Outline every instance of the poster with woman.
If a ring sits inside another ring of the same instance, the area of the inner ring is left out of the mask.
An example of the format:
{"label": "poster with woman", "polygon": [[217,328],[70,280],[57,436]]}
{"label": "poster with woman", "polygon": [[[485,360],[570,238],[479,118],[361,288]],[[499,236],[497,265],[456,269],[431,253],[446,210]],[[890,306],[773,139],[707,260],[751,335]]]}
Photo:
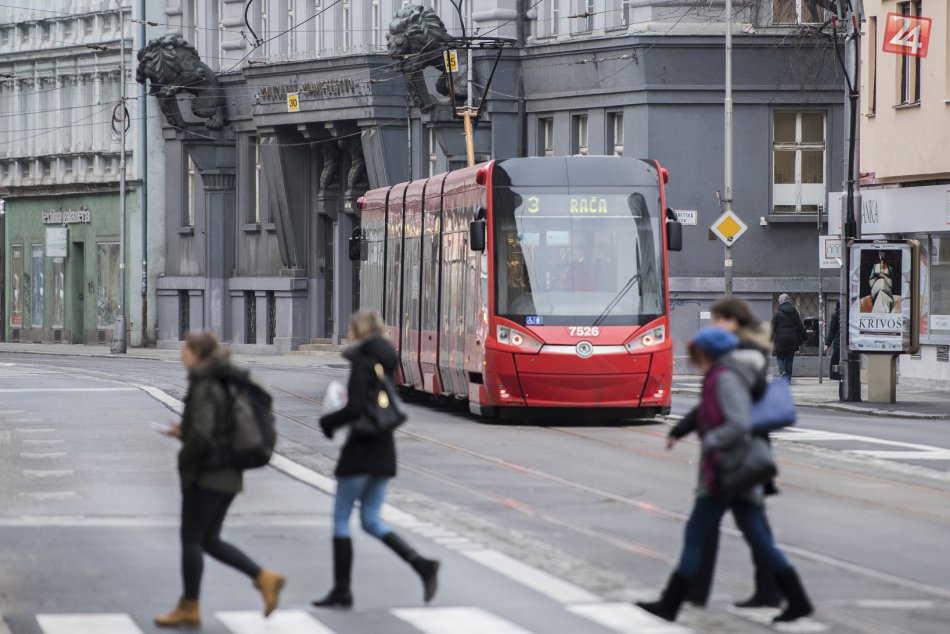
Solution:
{"label": "poster with woman", "polygon": [[880,352],[901,353],[910,351],[912,339],[916,342],[917,322],[919,308],[916,304],[916,272],[918,260],[916,241],[882,241],[856,242],[851,245],[849,336],[850,349],[864,352]]}

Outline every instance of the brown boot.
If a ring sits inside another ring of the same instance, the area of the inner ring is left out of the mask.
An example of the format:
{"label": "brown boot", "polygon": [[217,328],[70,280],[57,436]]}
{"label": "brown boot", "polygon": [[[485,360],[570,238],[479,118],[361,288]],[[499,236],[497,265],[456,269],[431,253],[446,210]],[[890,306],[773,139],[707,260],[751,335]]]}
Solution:
{"label": "brown boot", "polygon": [[279,601],[279,595],[286,582],[285,577],[275,572],[264,569],[262,569],[254,582],[254,587],[260,591],[264,601],[264,616],[267,617],[276,609]]}
{"label": "brown boot", "polygon": [[201,621],[199,601],[181,598],[178,603],[176,608],[169,614],[162,616],[154,617],[155,624],[160,627],[200,627]]}

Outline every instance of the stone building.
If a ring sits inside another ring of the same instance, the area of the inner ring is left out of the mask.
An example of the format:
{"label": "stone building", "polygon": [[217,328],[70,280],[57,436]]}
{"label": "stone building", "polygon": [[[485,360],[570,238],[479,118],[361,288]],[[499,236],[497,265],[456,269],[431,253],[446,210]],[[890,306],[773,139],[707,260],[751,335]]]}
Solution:
{"label": "stone building", "polygon": [[[159,282],[159,344],[174,346],[188,328],[211,327],[235,344],[288,350],[315,337],[340,338],[356,298],[358,269],[346,258],[346,241],[360,220],[356,198],[369,188],[433,174],[465,164],[464,138],[433,67],[413,74],[386,53],[386,32],[392,17],[404,4],[398,0],[257,0],[250,3],[246,25],[244,0],[165,0],[163,25],[150,29],[150,36],[177,34],[195,45],[203,61],[216,71],[229,123],[216,131],[188,112],[187,97],[179,98],[185,119],[180,126],[164,125],[167,257],[165,276]],[[685,227],[685,250],[670,261],[674,334],[679,340],[702,323],[707,305],[722,292],[723,247],[707,230],[720,212],[715,192],[723,189],[724,16],[722,3],[601,0],[480,0],[462,17],[447,0],[419,0],[442,17],[449,35],[460,35],[463,20],[472,34],[520,40],[522,47],[503,49],[476,133],[476,159],[555,154],[619,154],[657,159],[672,172],[668,203],[677,210],[695,210],[696,225]],[[734,34],[735,164],[734,207],[750,228],[734,247],[736,292],[751,299],[762,318],[769,318],[778,292],[792,292],[806,316],[817,314],[817,244],[828,184],[841,181],[842,87],[832,50],[816,29],[821,19],[794,0],[736,2],[730,26]],[[496,54],[491,49],[474,52],[475,96],[480,96]]]}
{"label": "stone building", "polygon": [[[119,179],[121,150],[118,109],[124,91],[120,74],[120,35],[124,21],[126,60],[125,93],[128,97],[126,233],[127,251],[126,317],[132,346],[156,342],[155,278],[164,267],[163,185],[161,178],[161,134],[157,118],[142,108],[143,100],[133,78],[135,48],[140,44],[141,32],[130,20],[144,17],[144,2],[122,1],[121,13],[115,2],[102,0],[53,0],[43,3],[0,4],[0,201],[4,210],[2,334],[8,341],[110,343],[119,309],[120,221]],[[152,175],[145,190],[142,175],[147,168]]]}

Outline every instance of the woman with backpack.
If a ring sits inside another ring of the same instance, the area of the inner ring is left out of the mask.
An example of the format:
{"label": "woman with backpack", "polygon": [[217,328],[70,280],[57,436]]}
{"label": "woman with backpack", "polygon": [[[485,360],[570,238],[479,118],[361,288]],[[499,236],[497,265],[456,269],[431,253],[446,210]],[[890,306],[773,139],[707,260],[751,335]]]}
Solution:
{"label": "woman with backpack", "polygon": [[[396,474],[396,457],[393,431],[389,430],[370,436],[349,434],[342,448],[334,474],[337,480],[333,519],[333,557],[334,585],[324,598],[311,602],[316,607],[352,607],[353,599],[350,585],[353,553],[349,521],[355,502],[359,500],[361,523],[364,531],[379,539],[414,569],[423,582],[425,603],[430,601],[436,593],[439,562],[422,556],[411,547],[380,518],[380,511],[385,499],[387,485]],[[385,337],[385,324],[377,312],[357,312],[351,319],[348,338],[357,342],[343,353],[352,365],[347,387],[347,404],[340,410],[320,418],[320,427],[329,439],[342,428],[365,414],[367,403],[379,393],[379,380],[375,368],[379,364],[387,380],[392,382],[398,361],[395,349]]]}
{"label": "woman with backpack", "polygon": [[164,434],[181,439],[181,448],[178,455],[178,467],[183,496],[182,501],[180,536],[182,549],[181,564],[184,592],[175,609],[167,615],[155,617],[154,622],[161,627],[197,627],[201,621],[199,598],[204,552],[250,577],[264,600],[264,617],[269,616],[277,606],[285,580],[282,575],[262,568],[236,547],[222,540],[220,534],[227,511],[244,484],[241,469],[227,466],[209,466],[216,447],[216,432],[229,414],[229,397],[225,383],[230,380],[247,381],[247,372],[239,369],[230,362],[228,351],[221,347],[214,334],[205,331],[187,333],[182,350],[182,362],[188,372],[189,386],[180,423],[172,425]]}
{"label": "woman with backpack", "polygon": [[[737,524],[759,561],[769,569],[789,601],[785,609],[772,622],[789,622],[811,614],[813,609],[798,576],[767,530],[762,502],[762,485],[756,485],[731,495],[722,493],[719,482],[723,476],[730,475],[729,466],[739,465],[750,441],[751,387],[755,380],[754,373],[743,365],[723,363],[723,357],[737,348],[739,341],[736,335],[723,328],[712,326],[700,330],[688,344],[689,360],[704,376],[695,429],[701,440],[699,479],[694,504],[685,529],[684,544],[678,564],[659,600],[652,602],[637,602],[638,607],[667,620],[674,621],[700,569],[703,552],[710,534],[718,530],[723,514],[731,508]],[[677,438],[668,437],[667,449],[674,447]]]}

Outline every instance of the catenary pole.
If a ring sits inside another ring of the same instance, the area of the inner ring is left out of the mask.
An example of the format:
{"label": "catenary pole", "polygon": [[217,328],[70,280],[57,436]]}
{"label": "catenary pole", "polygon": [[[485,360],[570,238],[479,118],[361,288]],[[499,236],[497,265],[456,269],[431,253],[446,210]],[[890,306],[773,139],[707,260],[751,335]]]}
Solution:
{"label": "catenary pole", "polygon": [[120,79],[121,95],[119,108],[121,147],[119,164],[120,180],[120,215],[119,232],[120,236],[119,273],[119,304],[114,329],[112,352],[117,353],[127,353],[127,332],[125,315],[126,307],[126,242],[125,238],[126,228],[126,130],[125,49],[125,17],[122,5],[122,0],[114,0],[119,11],[120,33]]}
{"label": "catenary pole", "polygon": [[[725,119],[725,187],[724,208],[726,212],[732,212],[733,186],[733,118],[732,85],[732,0],[725,0],[725,10],[726,14],[725,27],[725,97],[724,101]],[[725,247],[724,266],[724,287],[725,295],[730,296],[733,291],[733,262],[731,245],[727,243]]]}

